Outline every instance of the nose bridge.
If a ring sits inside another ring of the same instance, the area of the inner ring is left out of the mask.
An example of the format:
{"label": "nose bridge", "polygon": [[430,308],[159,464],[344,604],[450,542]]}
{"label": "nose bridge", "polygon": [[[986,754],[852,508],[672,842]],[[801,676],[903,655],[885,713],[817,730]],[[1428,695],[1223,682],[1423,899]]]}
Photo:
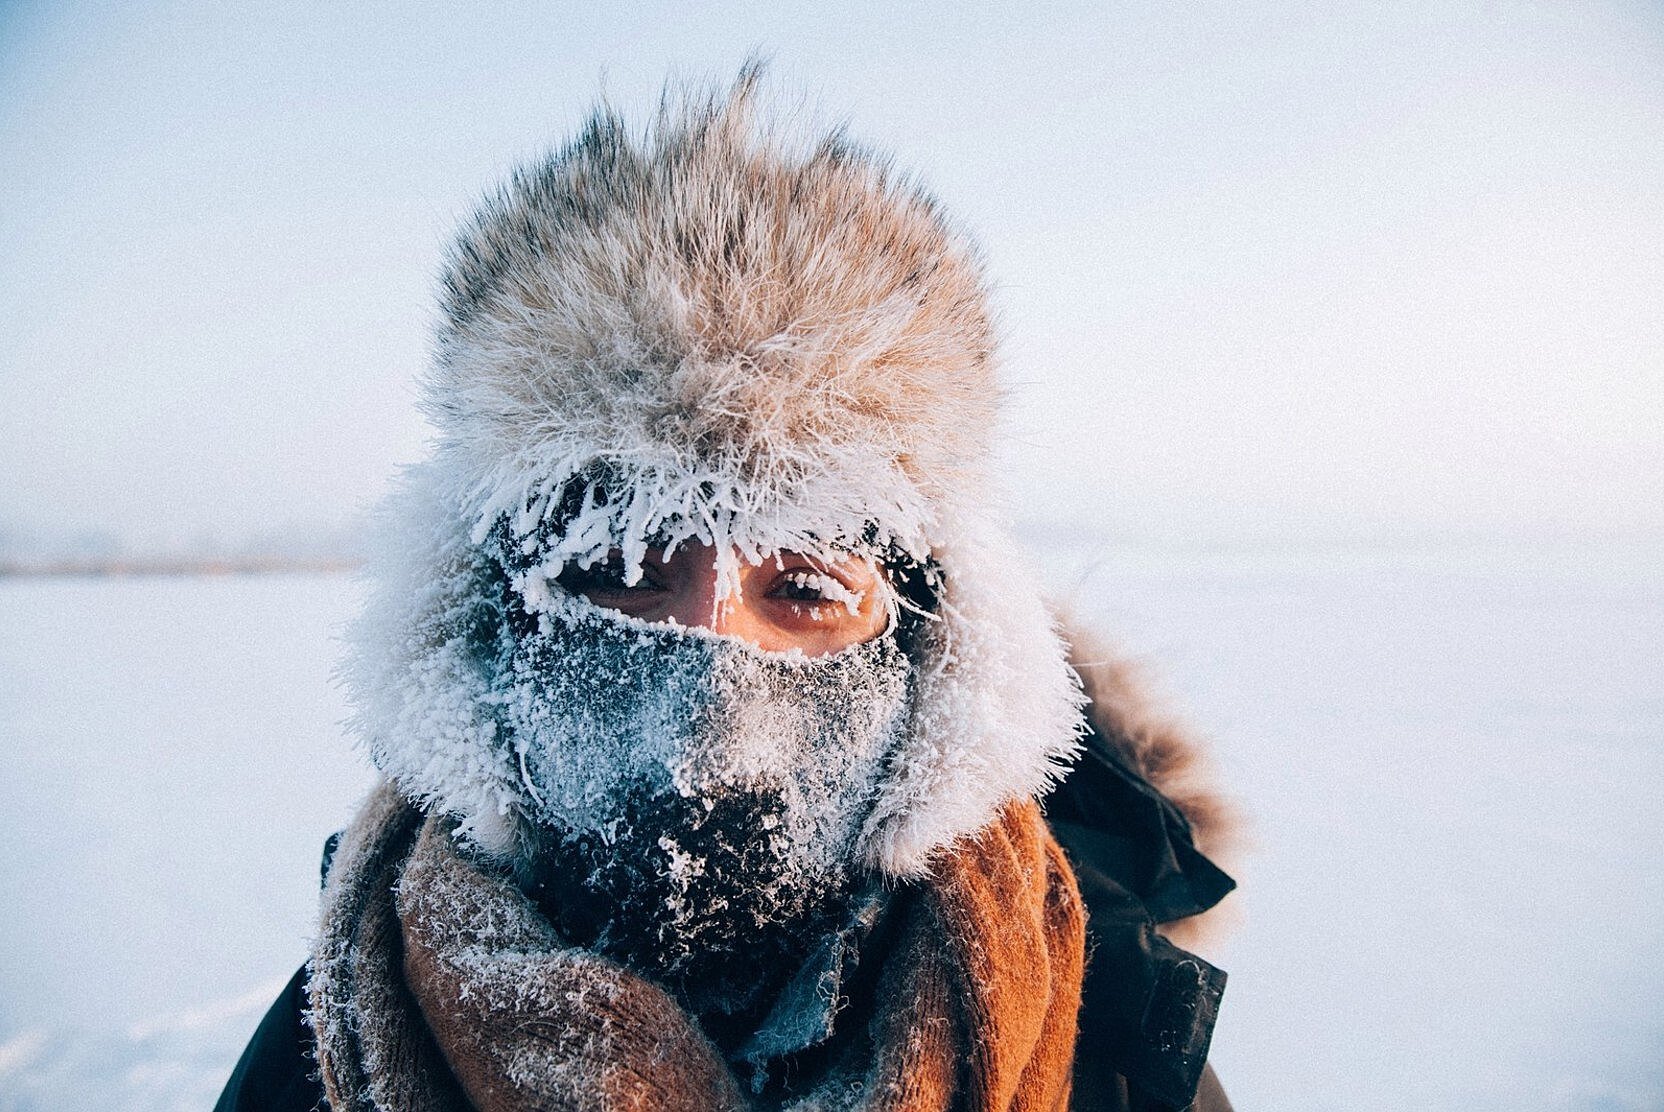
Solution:
{"label": "nose bridge", "polygon": [[675,618],[683,624],[709,629],[718,633],[735,633],[740,610],[738,593],[721,598],[717,595],[719,576],[714,563],[701,560],[691,566],[679,587]]}

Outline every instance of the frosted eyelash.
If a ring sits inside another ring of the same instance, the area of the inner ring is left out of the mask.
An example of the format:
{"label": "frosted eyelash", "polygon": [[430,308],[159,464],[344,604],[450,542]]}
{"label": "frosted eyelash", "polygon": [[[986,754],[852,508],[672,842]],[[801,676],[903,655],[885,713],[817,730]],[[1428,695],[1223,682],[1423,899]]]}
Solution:
{"label": "frosted eyelash", "polygon": [[785,579],[795,587],[814,589],[822,595],[821,601],[829,603],[841,603],[851,616],[858,616],[865,597],[865,592],[852,590],[832,575],[800,570],[789,573]]}

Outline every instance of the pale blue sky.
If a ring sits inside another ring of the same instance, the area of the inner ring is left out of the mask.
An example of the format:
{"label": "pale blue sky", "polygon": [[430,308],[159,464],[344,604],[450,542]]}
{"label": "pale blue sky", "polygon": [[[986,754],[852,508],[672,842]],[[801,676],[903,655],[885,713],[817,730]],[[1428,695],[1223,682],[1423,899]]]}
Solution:
{"label": "pale blue sky", "polygon": [[509,164],[568,135],[602,82],[626,109],[649,104],[665,75],[726,76],[752,48],[774,56],[774,79],[919,172],[984,243],[999,287],[1009,375],[1018,388],[1005,456],[1022,509],[1127,536],[1426,534],[1664,537],[1664,7],[1638,2],[907,4],[252,3],[0,0],[0,293],[9,331],[0,359],[0,528],[109,527],[141,543],[332,525],[377,495],[396,466],[424,450],[411,387],[425,357],[432,277],[451,227]]}

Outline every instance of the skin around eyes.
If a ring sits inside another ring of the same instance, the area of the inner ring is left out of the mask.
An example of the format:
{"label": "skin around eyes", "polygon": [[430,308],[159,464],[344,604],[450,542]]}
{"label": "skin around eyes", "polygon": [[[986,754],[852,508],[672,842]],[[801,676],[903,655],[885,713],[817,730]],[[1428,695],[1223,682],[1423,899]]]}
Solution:
{"label": "skin around eyes", "polygon": [[570,566],[558,578],[562,586],[596,604],[647,621],[674,622],[739,637],[767,651],[800,650],[809,655],[825,655],[874,638],[889,626],[888,583],[883,569],[860,557],[827,564],[799,553],[781,552],[757,564],[741,564],[738,592],[718,599],[715,550],[707,546],[683,546],[667,557],[661,550],[650,550],[635,584],[625,584],[622,563],[616,556],[586,568]]}

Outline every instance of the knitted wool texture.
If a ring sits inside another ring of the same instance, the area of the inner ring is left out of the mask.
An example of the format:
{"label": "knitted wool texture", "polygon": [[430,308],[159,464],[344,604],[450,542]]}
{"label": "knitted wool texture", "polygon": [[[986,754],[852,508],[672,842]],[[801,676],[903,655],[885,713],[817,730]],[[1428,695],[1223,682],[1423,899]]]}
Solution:
{"label": "knitted wool texture", "polygon": [[[344,840],[325,896],[325,916],[310,991],[324,1085],[335,1112],[431,1112],[548,1110],[702,1112],[759,1108],[697,1025],[657,986],[590,952],[568,948],[523,894],[459,850],[447,819],[423,815],[385,787],[368,804]],[[880,964],[872,1014],[840,1014],[841,1049],[818,1074],[798,1079],[779,1109],[861,1112],[942,1112],[952,1109],[1046,1112],[1067,1108],[1084,958],[1084,916],[1073,876],[1032,802],[1006,806],[996,822],[946,856],[915,898],[904,904],[889,947],[862,959]]]}

